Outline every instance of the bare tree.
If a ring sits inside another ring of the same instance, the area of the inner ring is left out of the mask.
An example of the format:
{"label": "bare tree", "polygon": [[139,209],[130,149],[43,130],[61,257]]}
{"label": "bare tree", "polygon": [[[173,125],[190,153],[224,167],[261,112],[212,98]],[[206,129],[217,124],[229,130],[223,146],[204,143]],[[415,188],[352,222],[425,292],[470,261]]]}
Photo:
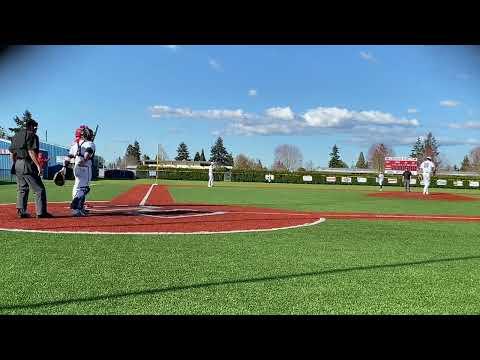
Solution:
{"label": "bare tree", "polygon": [[289,171],[293,171],[297,169],[302,166],[303,159],[303,155],[298,147],[294,145],[283,144],[275,147],[274,158],[274,164],[280,163]]}
{"label": "bare tree", "polygon": [[448,171],[452,171],[453,169],[453,167],[450,162],[445,155],[446,154],[440,154],[436,159],[436,165],[438,168],[439,169]]}
{"label": "bare tree", "polygon": [[377,144],[373,144],[369,149],[368,154],[368,166],[380,172],[384,172],[384,163],[385,157],[394,156],[394,153],[392,148],[382,143]]}
{"label": "bare tree", "polygon": [[480,146],[477,146],[470,151],[470,162],[472,170],[476,171],[480,171]]}
{"label": "bare tree", "polygon": [[243,154],[240,154],[235,157],[234,162],[234,169],[243,170],[263,170],[263,165],[262,165],[260,160],[258,159],[256,160],[247,156]]}
{"label": "bare tree", "polygon": [[163,146],[161,145],[159,145],[157,149],[158,154],[156,154],[155,159],[157,161],[164,161],[168,160],[168,156]]}
{"label": "bare tree", "polygon": [[271,168],[272,171],[288,171],[288,170],[282,162],[278,161],[274,162]]}
{"label": "bare tree", "polygon": [[315,168],[314,163],[310,160],[305,163],[305,168],[307,171],[311,171],[315,170]]}

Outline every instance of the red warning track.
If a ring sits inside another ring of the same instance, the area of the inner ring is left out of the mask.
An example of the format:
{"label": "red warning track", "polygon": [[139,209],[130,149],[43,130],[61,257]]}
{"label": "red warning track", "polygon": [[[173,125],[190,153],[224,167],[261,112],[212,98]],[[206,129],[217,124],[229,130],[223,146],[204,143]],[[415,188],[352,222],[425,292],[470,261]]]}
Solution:
{"label": "red warning track", "polygon": [[[49,210],[55,217],[51,219],[17,219],[15,204],[0,205],[2,216],[0,220],[0,230],[11,231],[23,231],[57,233],[115,234],[119,233],[136,234],[188,234],[266,231],[316,225],[328,219],[372,220],[437,221],[449,221],[480,222],[480,216],[424,215],[321,212],[302,212],[286,210],[237,206],[197,204],[176,204],[165,185],[139,185],[109,202],[87,202],[90,209],[90,216],[77,218],[71,217],[68,203],[49,203]],[[34,214],[35,209],[33,204],[29,204],[29,213]]]}

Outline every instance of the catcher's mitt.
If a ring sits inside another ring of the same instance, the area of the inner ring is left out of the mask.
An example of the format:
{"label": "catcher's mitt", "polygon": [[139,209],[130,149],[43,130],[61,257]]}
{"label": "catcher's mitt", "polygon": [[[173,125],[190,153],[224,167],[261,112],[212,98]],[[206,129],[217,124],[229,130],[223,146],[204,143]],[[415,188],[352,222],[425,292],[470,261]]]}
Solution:
{"label": "catcher's mitt", "polygon": [[63,186],[65,183],[65,178],[63,173],[61,169],[60,171],[56,172],[53,178],[54,183],[58,186]]}

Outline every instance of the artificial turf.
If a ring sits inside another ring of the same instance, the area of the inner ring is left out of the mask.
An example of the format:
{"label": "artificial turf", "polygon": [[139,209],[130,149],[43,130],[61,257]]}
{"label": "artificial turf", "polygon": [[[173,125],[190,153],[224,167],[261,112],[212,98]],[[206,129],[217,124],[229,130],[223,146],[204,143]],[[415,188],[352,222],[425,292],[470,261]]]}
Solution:
{"label": "artificial turf", "polygon": [[[258,233],[195,235],[95,235],[35,234],[0,232],[0,314],[296,314],[480,314],[480,223],[463,223],[329,220],[313,227]],[[415,212],[437,213],[441,201],[423,202],[411,200],[377,199],[365,197],[365,187],[355,189],[279,184],[275,190],[252,184],[217,183],[215,188],[209,189],[200,182],[167,182],[176,201],[262,205],[300,210],[356,211],[373,208]],[[96,200],[107,200],[139,182],[121,181],[98,181],[91,191]],[[480,213],[478,203],[445,203],[444,209],[456,206],[456,213]],[[49,197],[57,196],[58,201],[69,199],[69,192],[53,195],[57,189],[48,184]],[[12,202],[5,190],[2,184],[0,191],[0,202]],[[476,204],[477,211],[466,206]]]}

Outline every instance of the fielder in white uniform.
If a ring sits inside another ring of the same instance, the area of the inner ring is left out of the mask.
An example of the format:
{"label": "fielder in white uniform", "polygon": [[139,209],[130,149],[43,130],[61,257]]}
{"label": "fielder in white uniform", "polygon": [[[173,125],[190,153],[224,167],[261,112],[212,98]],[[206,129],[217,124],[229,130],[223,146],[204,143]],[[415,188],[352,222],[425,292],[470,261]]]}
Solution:
{"label": "fielder in white uniform", "polygon": [[428,189],[429,190],[431,175],[434,174],[435,170],[435,166],[431,159],[431,157],[426,157],[426,160],[421,163],[420,168],[420,169],[422,173],[422,176],[424,183],[423,195],[428,195],[429,193]]}
{"label": "fielder in white uniform", "polygon": [[95,145],[93,141],[94,134],[92,130],[86,126],[82,126],[76,130],[76,140],[72,145],[70,149],[69,154],[65,159],[65,163],[63,168],[64,174],[66,171],[66,166],[73,161],[73,172],[75,177],[75,181],[72,192],[72,197],[73,199],[70,206],[73,216],[86,216],[88,211],[85,208],[86,195],[91,191],[89,186],[92,176],[92,162],[95,152]]}
{"label": "fielder in white uniform", "polygon": [[378,182],[380,187],[379,190],[382,191],[383,187],[384,175],[381,171],[378,175]]}
{"label": "fielder in white uniform", "polygon": [[211,162],[209,168],[209,174],[208,187],[213,187],[213,183],[214,179],[213,172],[214,162]]}

